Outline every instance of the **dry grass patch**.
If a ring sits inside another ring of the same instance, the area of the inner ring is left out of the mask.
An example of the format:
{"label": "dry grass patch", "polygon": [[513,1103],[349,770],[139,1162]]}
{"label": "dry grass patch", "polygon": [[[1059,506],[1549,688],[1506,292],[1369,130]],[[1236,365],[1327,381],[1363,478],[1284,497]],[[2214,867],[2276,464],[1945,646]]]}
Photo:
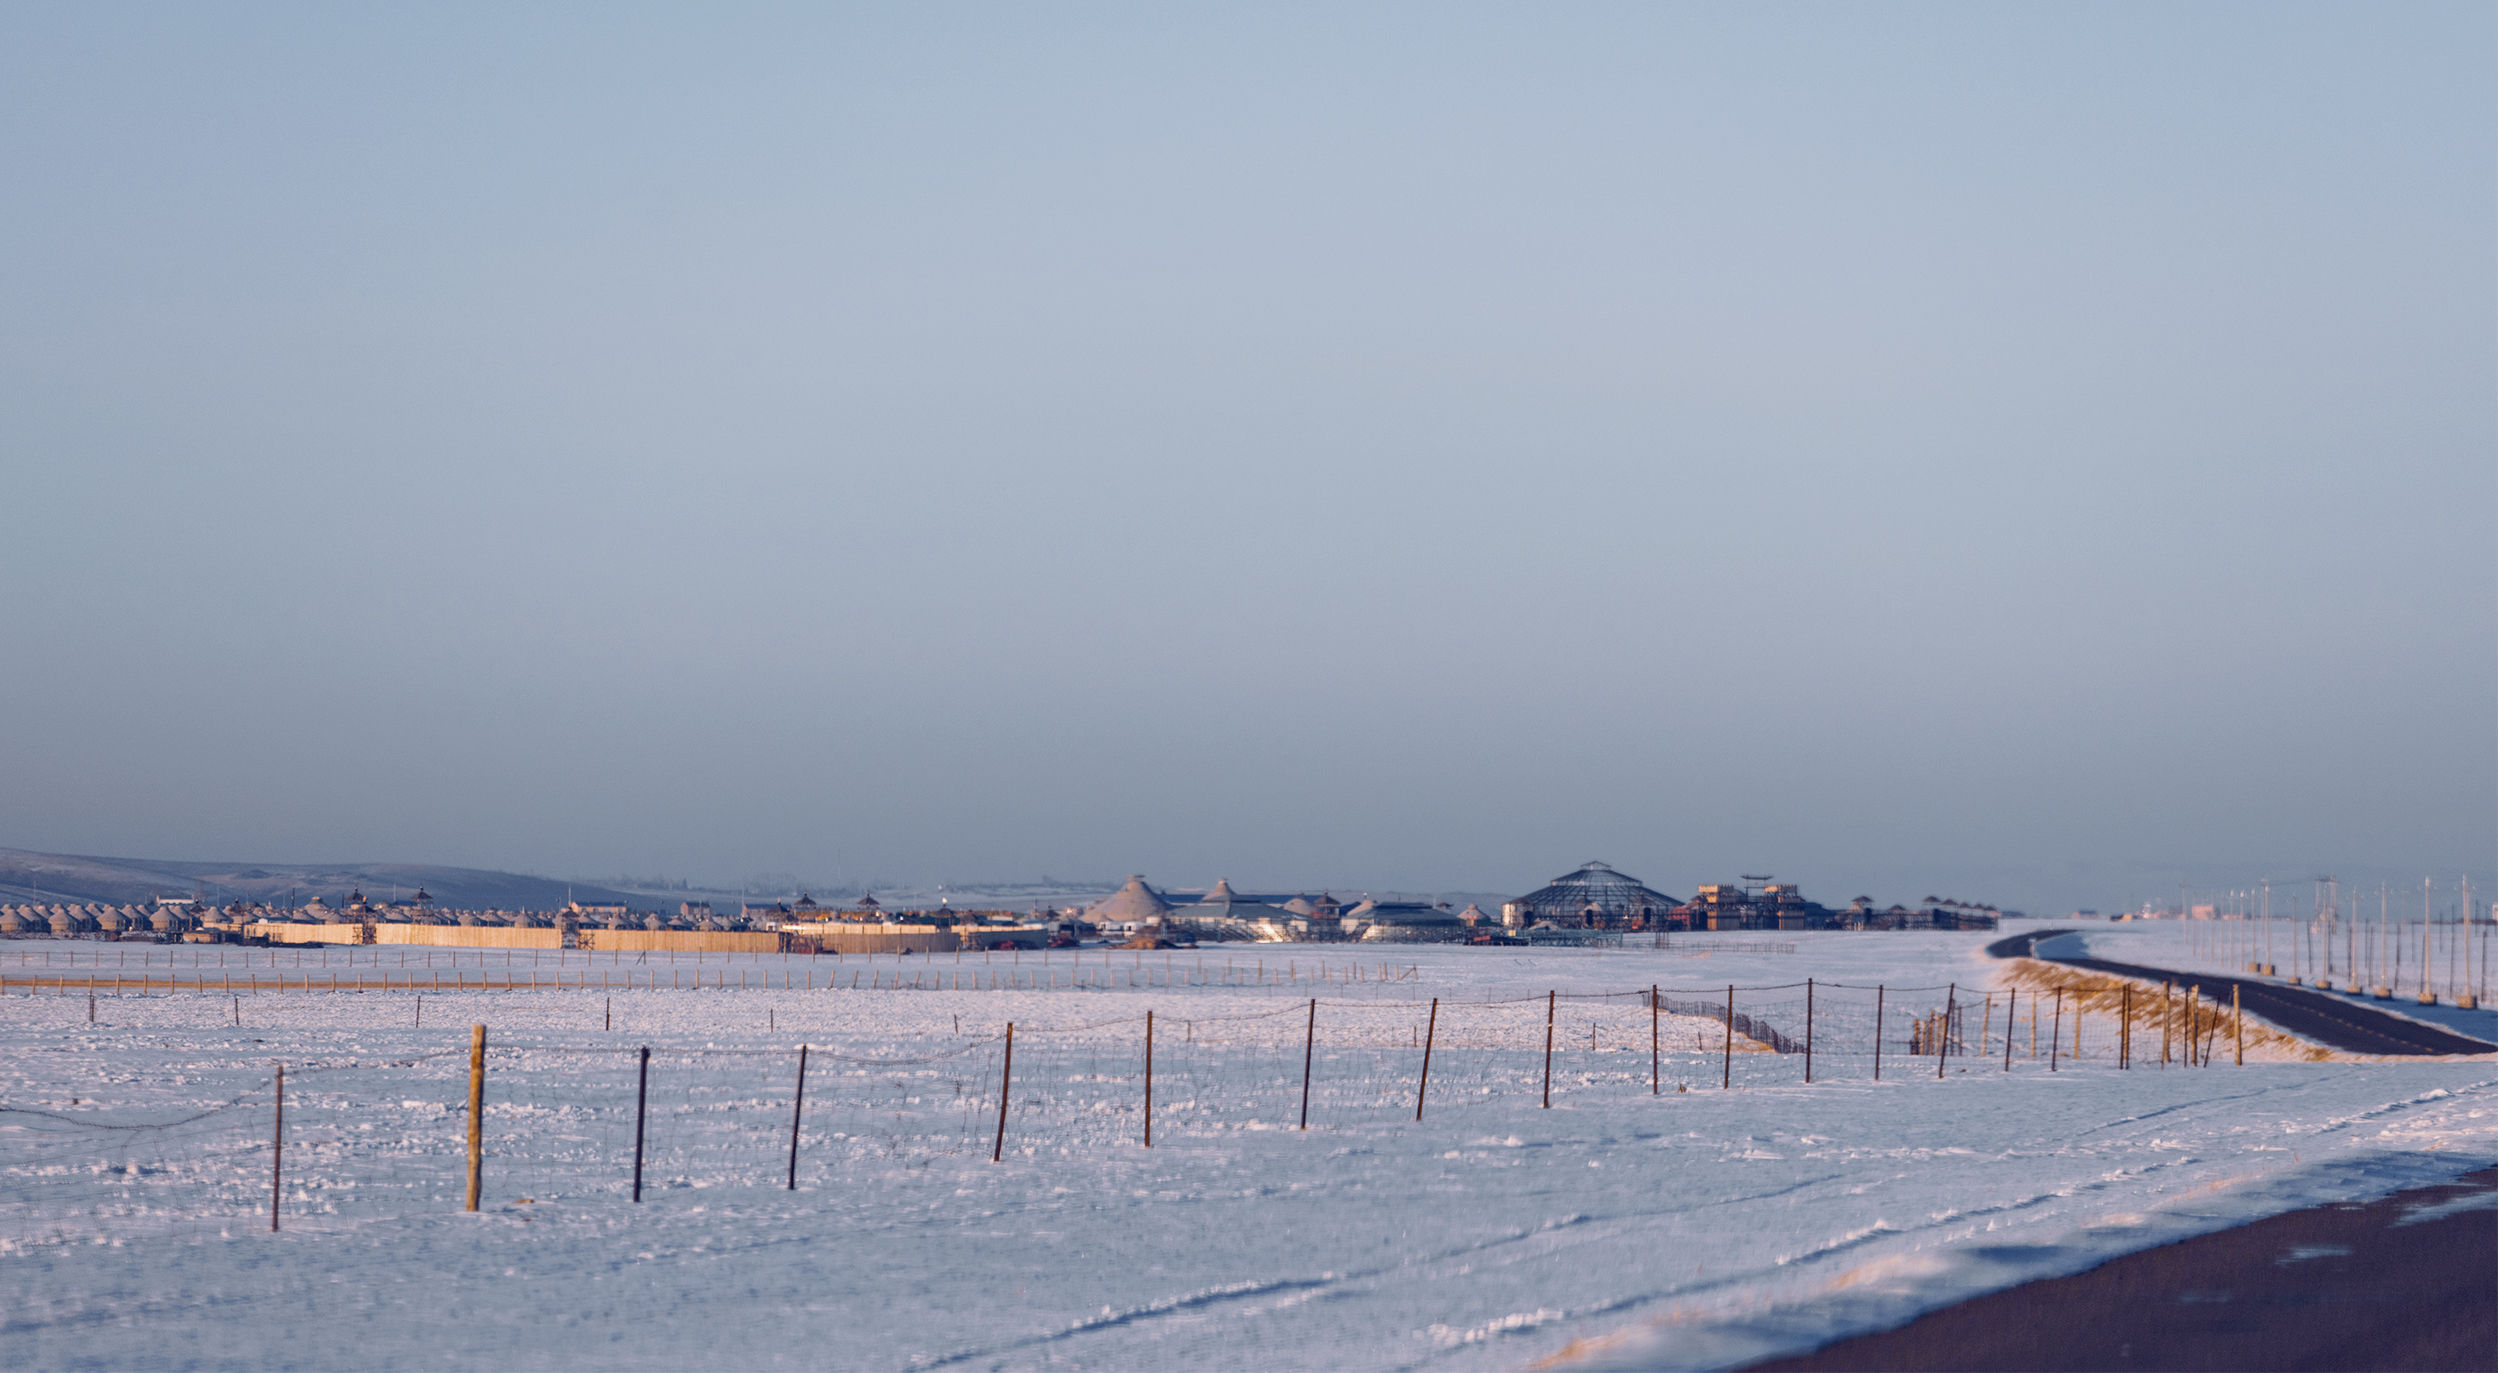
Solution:
{"label": "dry grass patch", "polygon": [[[2077,1010],[2098,1042],[2092,1057],[2112,1052],[2117,1020],[2127,1012],[2129,988],[2135,1065],[2158,1064],[2164,1012],[2160,985],[2033,959],[2012,959],[2006,980],[2024,994],[2049,1003],[2060,991],[2067,1012],[2066,1039],[2069,1052],[2073,1013]],[[2250,1014],[2243,1019],[2246,1058],[2265,1061],[2334,1061],[2347,1057],[2279,1029]],[[2193,1021],[2212,1063],[2235,1062],[2237,1018],[2225,1000],[2216,1003],[2207,996],[2198,999]],[[2172,1061],[2183,1061],[2189,1014],[2186,995],[2190,980],[2177,982],[2165,1008],[2172,1036]]]}

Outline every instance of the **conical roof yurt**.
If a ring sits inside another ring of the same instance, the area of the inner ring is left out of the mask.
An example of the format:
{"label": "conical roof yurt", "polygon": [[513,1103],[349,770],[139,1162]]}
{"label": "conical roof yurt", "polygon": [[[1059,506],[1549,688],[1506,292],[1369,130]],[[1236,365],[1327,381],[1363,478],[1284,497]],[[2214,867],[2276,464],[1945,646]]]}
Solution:
{"label": "conical roof yurt", "polygon": [[1099,923],[1117,923],[1158,920],[1170,911],[1170,904],[1146,884],[1142,875],[1131,873],[1122,889],[1087,910],[1087,919]]}

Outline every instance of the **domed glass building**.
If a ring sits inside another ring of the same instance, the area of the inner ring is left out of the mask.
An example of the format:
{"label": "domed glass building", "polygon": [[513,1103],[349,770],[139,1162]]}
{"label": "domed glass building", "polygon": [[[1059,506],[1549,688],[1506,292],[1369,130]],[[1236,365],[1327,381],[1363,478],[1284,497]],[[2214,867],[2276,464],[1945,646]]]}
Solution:
{"label": "domed glass building", "polygon": [[1646,928],[1655,926],[1680,902],[1603,863],[1591,861],[1529,894],[1503,904],[1504,922],[1517,927],[1546,923],[1565,928]]}

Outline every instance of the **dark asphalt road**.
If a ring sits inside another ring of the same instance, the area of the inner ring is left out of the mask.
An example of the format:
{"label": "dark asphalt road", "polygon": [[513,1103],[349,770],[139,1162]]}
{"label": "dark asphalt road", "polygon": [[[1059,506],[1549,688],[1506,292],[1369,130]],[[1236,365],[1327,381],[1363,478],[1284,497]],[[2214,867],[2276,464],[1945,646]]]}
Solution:
{"label": "dark asphalt road", "polygon": [[2370,1204],[2335,1203],[2124,1256],[2081,1274],[2029,1283],[1945,1308],[1891,1331],[1837,1342],[1811,1354],[1754,1365],[1755,1370],[2364,1370],[2498,1370],[2498,1210],[2486,1204],[2498,1186],[2498,1168],[2443,1186],[2412,1190]]}
{"label": "dark asphalt road", "polygon": [[2032,952],[2034,943],[2078,930],[2044,930],[2012,937],[1989,945],[1988,952],[1997,957],[2032,957],[2077,968],[2148,981],[2200,986],[2205,998],[2224,1005],[2235,988],[2244,1010],[2288,1032],[2330,1048],[2373,1055],[2439,1055],[2498,1053],[2498,1046],[2303,988],[2287,987],[2275,982],[2208,973],[2189,973],[2086,957],[2052,957]]}

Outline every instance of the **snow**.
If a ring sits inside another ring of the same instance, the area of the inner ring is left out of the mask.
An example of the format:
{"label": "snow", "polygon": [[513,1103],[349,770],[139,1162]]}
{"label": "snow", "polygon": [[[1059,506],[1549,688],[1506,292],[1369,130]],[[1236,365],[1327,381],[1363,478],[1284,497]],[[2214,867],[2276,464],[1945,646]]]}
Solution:
{"label": "snow", "polygon": [[[2027,997],[2003,1068],[2003,965],[1981,955],[1993,935],[1905,933],[1695,937],[1676,950],[1261,946],[1163,954],[1084,952],[1084,976],[1120,985],[1069,989],[1066,953],[1044,964],[1057,990],[673,990],[426,993],[420,1029],[412,993],[100,996],[10,989],[0,1014],[16,1048],[0,1072],[0,1347],[10,1366],[619,1366],[1516,1368],[1547,1359],[1599,1367],[1718,1367],[1889,1324],[1946,1301],[2287,1208],[2445,1179],[2498,1160],[2498,1059],[2115,1069],[2103,1026],[2086,1026],[2083,1059],[2028,1057]],[[1813,978],[1814,1074],[1697,1016],[1659,1016],[1658,1094],[1650,1095],[1648,985],[1680,1005],[1723,1001],[1801,1037],[1806,977]],[[1984,1056],[1906,1058],[1907,1026],[1955,984],[1990,1032]],[[484,1210],[461,1212],[469,1024],[489,1024]],[[876,981],[1040,969],[1026,956],[844,960]],[[268,1234],[270,1063],[287,1063],[284,1230]],[[652,1048],[642,1203],[628,1200],[640,1047]],[[798,1043],[811,1046],[796,1191],[784,1190]],[[2126,928],[2108,955],[2161,964],[2186,935]],[[1017,1023],[1004,1161],[993,1164],[1003,1024]],[[1291,972],[1290,986],[1126,985],[1222,971]],[[1143,1015],[1156,1012],[1154,1147],[1142,1148]],[[1319,996],[1308,1131],[1297,1129],[1309,997]],[[1424,1119],[1413,1101],[1431,998],[1441,997]],[[1871,1080],[1873,986],[1883,986],[1883,1078]],[[1547,991],[1553,1015],[1552,1107],[1541,1106]],[[171,1120],[232,1103],[184,1126],[131,1132],[92,1127]],[[833,960],[740,960],[750,977]],[[0,973],[47,946],[22,940],[0,946]]]}

